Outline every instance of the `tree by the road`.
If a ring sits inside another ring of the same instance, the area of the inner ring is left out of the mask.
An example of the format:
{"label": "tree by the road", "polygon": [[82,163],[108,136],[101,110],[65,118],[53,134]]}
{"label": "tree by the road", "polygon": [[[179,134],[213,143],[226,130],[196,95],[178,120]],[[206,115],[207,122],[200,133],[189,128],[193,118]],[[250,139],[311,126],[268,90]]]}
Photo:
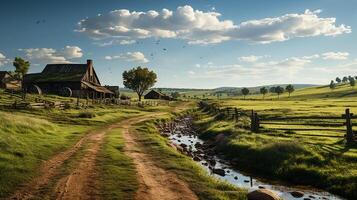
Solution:
{"label": "tree by the road", "polygon": [[286,86],[285,90],[289,93],[289,98],[292,92],[293,93],[295,90],[294,86],[290,84]]}
{"label": "tree by the road", "polygon": [[344,76],[342,80],[343,83],[347,83],[348,81],[348,77]]}
{"label": "tree by the road", "polygon": [[150,88],[156,83],[157,77],[156,73],[152,71],[151,71],[147,68],[143,68],[139,66],[128,71],[124,71],[122,75],[123,75],[123,82],[124,86],[134,91],[138,94],[139,100],[140,102],[144,92]]}
{"label": "tree by the road", "polygon": [[335,78],[337,79],[335,79],[337,83],[337,84],[341,83],[342,80],[338,77]]}
{"label": "tree by the road", "polygon": [[280,86],[276,86],[278,87],[275,87],[275,93],[279,94],[278,95],[278,99],[279,99],[281,94],[284,93],[284,88]]}
{"label": "tree by the road", "polygon": [[356,84],[356,82],[354,78],[353,77],[349,77],[349,80],[350,86],[354,87]]}
{"label": "tree by the road", "polygon": [[331,90],[335,89],[336,85],[334,81],[332,79],[329,86]]}
{"label": "tree by the road", "polygon": [[21,79],[22,79],[24,75],[28,72],[30,66],[30,62],[23,59],[19,57],[15,57],[14,62],[13,60],[13,65],[15,68],[15,72],[17,76]]}
{"label": "tree by the road", "polygon": [[261,89],[260,87],[260,92],[263,96],[263,100],[264,99],[266,94],[268,93],[268,89],[266,87],[262,87]]}
{"label": "tree by the road", "polygon": [[244,96],[244,100],[246,96],[247,95],[249,94],[249,89],[247,88],[243,88],[241,91]]}

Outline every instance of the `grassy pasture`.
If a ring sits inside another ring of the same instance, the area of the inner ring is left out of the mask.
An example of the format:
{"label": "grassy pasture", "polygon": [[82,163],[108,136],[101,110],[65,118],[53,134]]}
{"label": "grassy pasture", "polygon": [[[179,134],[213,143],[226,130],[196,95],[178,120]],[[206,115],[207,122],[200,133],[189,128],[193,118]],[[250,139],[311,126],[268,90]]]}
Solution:
{"label": "grassy pasture", "polygon": [[[353,199],[357,198],[357,146],[346,147],[344,140],[345,128],[342,117],[346,108],[350,108],[352,113],[357,113],[357,96],[351,86],[343,85],[333,91],[324,87],[307,88],[296,91],[291,98],[284,96],[278,100],[277,98],[263,100],[258,96],[252,96],[247,100],[234,99],[214,100],[210,101],[218,104],[222,107],[237,107],[248,111],[252,109],[258,113],[261,119],[261,133],[255,134],[234,124],[231,120],[218,120],[211,115],[204,112],[198,117],[197,124],[203,132],[202,136],[209,138],[221,133],[229,135],[227,143],[218,148],[232,159],[238,160],[238,167],[272,178],[303,184],[310,184]],[[353,119],[353,124],[357,126],[357,119]]]}

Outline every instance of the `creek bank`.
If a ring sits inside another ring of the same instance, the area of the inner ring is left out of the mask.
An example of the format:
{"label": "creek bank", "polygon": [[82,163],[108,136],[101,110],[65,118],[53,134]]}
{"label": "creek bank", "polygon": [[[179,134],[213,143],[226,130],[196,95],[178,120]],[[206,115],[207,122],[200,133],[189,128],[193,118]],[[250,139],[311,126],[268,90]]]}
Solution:
{"label": "creek bank", "polygon": [[[228,135],[224,134],[219,134],[213,138],[205,141],[200,139],[199,138],[198,130],[192,125],[193,119],[189,116],[184,117],[180,117],[170,122],[159,124],[158,127],[162,136],[166,137],[171,141],[170,145],[182,153],[190,157],[197,162],[209,172],[214,177],[227,181],[232,184],[240,187],[248,189],[249,192],[265,189],[270,191],[280,197],[281,199],[294,200],[325,199],[333,199],[340,200],[341,198],[324,191],[309,188],[309,189],[297,187],[289,187],[284,185],[274,184],[269,181],[261,181],[249,175],[244,174],[234,168],[239,163],[239,159],[233,160],[229,160],[217,151],[216,147],[225,143]],[[272,198],[274,199],[274,194]]]}

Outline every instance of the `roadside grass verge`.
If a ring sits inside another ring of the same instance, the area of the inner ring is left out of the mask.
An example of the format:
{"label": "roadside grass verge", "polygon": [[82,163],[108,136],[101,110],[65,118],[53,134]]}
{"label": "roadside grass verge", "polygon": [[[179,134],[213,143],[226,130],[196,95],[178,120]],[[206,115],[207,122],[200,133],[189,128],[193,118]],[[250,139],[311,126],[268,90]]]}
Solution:
{"label": "roadside grass verge", "polygon": [[167,139],[159,135],[155,125],[159,120],[146,121],[135,126],[136,131],[135,132],[138,136],[138,142],[141,143],[143,148],[159,166],[176,174],[181,179],[185,181],[200,199],[214,200],[221,199],[246,199],[246,191],[224,182],[218,180],[208,175],[208,172],[196,163],[190,158],[178,152],[170,147]]}
{"label": "roadside grass verge", "polygon": [[115,129],[108,133],[107,135],[98,160],[101,177],[101,190],[103,199],[118,199],[127,200],[134,199],[136,191],[138,188],[138,184],[136,174],[135,167],[130,157],[124,154],[124,149],[125,145],[122,136],[122,129]]}

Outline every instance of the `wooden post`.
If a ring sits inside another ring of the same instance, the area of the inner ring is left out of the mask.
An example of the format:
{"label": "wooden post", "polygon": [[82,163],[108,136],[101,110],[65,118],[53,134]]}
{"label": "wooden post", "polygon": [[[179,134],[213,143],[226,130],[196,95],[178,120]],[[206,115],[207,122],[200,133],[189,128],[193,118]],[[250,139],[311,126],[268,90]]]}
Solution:
{"label": "wooden post", "polygon": [[236,122],[238,122],[239,118],[238,114],[238,110],[235,106],[234,111],[234,117]]}
{"label": "wooden post", "polygon": [[254,132],[259,132],[260,122],[259,118],[258,113],[254,113],[254,119],[255,117],[254,122],[255,122],[254,127]]}
{"label": "wooden post", "polygon": [[255,121],[254,114],[254,110],[251,110],[251,131],[254,132],[254,123],[255,125],[254,119]]}
{"label": "wooden post", "polygon": [[95,94],[94,90],[92,93],[92,104],[94,104]]}
{"label": "wooden post", "polygon": [[346,136],[347,144],[352,144],[353,142],[353,132],[351,118],[353,115],[354,114],[349,112],[351,111],[348,109],[345,110],[345,115],[342,115],[342,117],[346,119],[345,126],[346,124]]}
{"label": "wooden post", "polygon": [[258,132],[259,130],[260,125],[260,121],[259,118],[258,113],[257,113],[252,110],[251,115],[251,131],[254,132]]}

